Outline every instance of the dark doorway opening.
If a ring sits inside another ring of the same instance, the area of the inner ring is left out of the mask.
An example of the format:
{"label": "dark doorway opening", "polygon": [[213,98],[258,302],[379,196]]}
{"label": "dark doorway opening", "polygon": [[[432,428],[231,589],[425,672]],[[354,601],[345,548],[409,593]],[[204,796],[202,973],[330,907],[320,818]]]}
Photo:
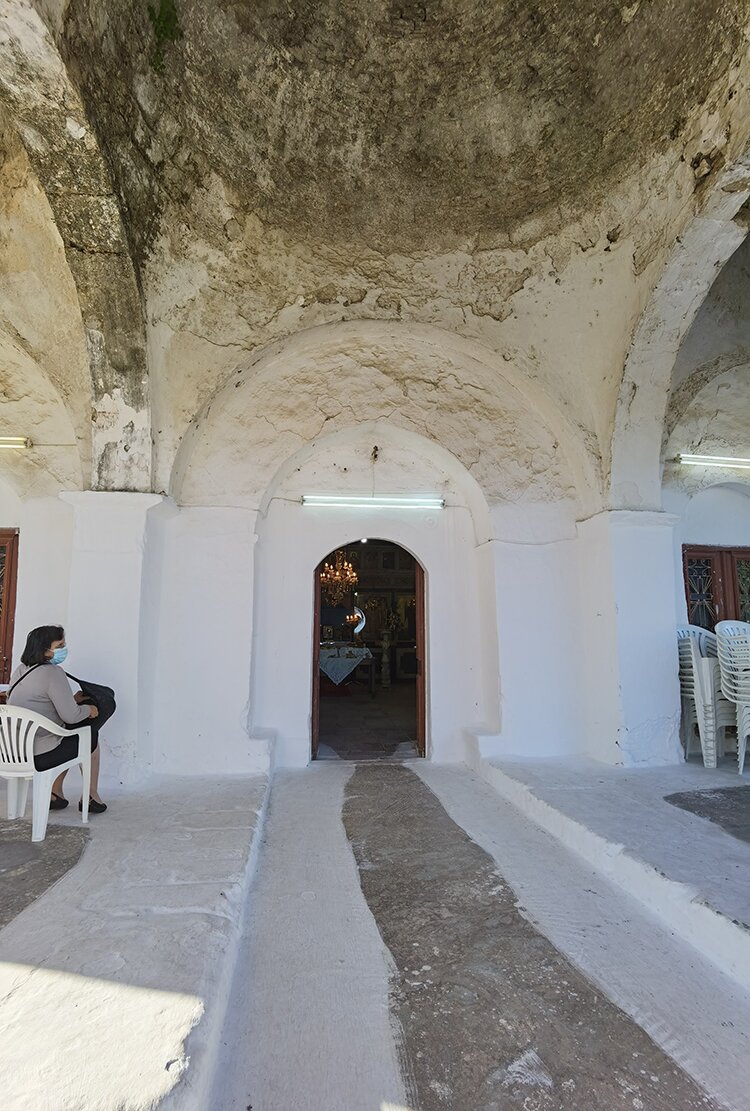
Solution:
{"label": "dark doorway opening", "polygon": [[316,570],[313,672],[312,759],[401,760],[425,755],[424,612],[424,574],[421,566],[409,552],[392,542],[367,538],[330,552]]}

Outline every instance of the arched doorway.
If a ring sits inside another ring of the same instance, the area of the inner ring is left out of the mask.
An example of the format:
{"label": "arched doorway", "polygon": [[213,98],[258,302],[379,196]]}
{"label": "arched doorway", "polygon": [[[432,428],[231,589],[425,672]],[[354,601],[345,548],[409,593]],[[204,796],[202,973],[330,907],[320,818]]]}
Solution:
{"label": "arched doorway", "polygon": [[315,607],[312,661],[312,708],[311,753],[312,759],[402,760],[426,755],[424,571],[414,556],[398,544],[377,538],[364,538],[330,552],[316,568],[314,590]]}

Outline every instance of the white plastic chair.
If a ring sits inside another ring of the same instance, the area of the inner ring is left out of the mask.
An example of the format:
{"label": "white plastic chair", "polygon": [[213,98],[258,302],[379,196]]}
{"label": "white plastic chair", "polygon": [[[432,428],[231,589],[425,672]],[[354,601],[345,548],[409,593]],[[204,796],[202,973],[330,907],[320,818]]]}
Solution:
{"label": "white plastic chair", "polygon": [[722,621],[716,627],[722,691],[725,697],[735,704],[736,711],[738,768],[739,774],[743,773],[748,736],[750,736],[750,624],[742,622]]}
{"label": "white plastic chair", "polygon": [[[75,731],[63,728],[39,714],[17,706],[1,705],[0,710],[0,778],[7,779],[7,815],[9,820],[23,817],[26,809],[29,783],[33,780],[32,819],[32,842],[43,841],[45,837],[53,782],[62,771],[80,764],[83,778],[82,823],[88,824],[91,759],[91,730],[89,725],[83,725]],[[33,757],[34,741],[39,728],[60,737],[79,736],[78,755],[69,761],[45,771],[36,770]]]}
{"label": "white plastic chair", "polygon": [[678,626],[679,675],[683,710],[682,720],[684,753],[686,761],[693,750],[694,728],[697,724],[704,767],[716,768],[718,755],[724,755],[726,747],[725,729],[734,726],[736,717],[735,706],[722,695],[719,663],[717,659],[717,637],[709,631],[696,626]]}

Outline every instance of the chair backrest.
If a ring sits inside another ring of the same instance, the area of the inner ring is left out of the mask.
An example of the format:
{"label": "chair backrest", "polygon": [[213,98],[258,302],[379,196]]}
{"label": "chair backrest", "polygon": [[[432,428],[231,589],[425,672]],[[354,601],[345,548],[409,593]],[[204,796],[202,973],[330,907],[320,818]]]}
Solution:
{"label": "chair backrest", "polygon": [[750,624],[742,622],[724,621],[717,624],[716,631],[718,646],[718,655],[721,673],[721,686],[725,697],[736,703],[750,703]]}
{"label": "chair backrest", "polygon": [[717,638],[715,634],[709,630],[698,626],[688,624],[686,625],[677,626],[677,631],[678,643],[689,638],[697,640],[699,655],[707,657],[717,657]]}
{"label": "chair backrest", "polygon": [[716,637],[705,629],[692,625],[677,626],[679,670],[681,697],[689,699],[695,699],[698,679],[694,665],[695,656],[716,655]]}
{"label": "chair backrest", "polygon": [[30,710],[10,705],[0,705],[0,776],[5,772],[34,773],[33,749],[35,736],[40,728],[59,733],[58,727],[43,716]]}

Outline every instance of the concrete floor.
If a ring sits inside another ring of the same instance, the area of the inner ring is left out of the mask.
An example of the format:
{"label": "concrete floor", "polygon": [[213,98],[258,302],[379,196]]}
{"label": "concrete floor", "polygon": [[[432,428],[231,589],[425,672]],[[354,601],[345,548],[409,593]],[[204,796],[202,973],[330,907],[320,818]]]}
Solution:
{"label": "concrete floor", "polygon": [[[261,777],[228,779],[156,779],[136,790],[107,790],[108,813],[92,817],[85,851],[80,860],[0,930],[0,1108],[10,1111],[150,1111],[178,1085],[175,1107],[182,1111],[210,1111],[205,1092],[223,1019],[249,868],[252,864],[253,840],[268,783]],[[51,814],[47,837],[36,860],[41,865],[37,893],[50,874],[43,862],[68,843],[81,845],[82,831],[76,805]],[[1,823],[8,844],[18,845],[29,830],[28,823]]]}
{"label": "concrete floor", "polygon": [[638,1108],[651,1111],[742,1106],[750,1081],[750,999],[620,892],[537,829],[465,768],[440,768],[422,761],[409,764],[324,764],[276,775],[224,1037],[225,1049],[211,1106],[224,1111],[434,1111],[485,1111]]}
{"label": "concrete floor", "polygon": [[[750,995],[638,902],[520,812],[466,766],[334,761],[275,774],[267,813],[264,780],[164,780],[108,796],[110,812],[93,822],[83,857],[0,930],[0,1077],[3,1111],[272,1111],[581,1111],[750,1108]],[[656,798],[660,789],[704,782],[691,767],[653,770],[635,786],[628,772],[618,788],[639,822],[650,806],[656,815],[638,837],[673,842],[675,826],[694,835],[670,844],[667,860],[706,865],[717,844],[750,854],[750,847],[709,821]],[[40,891],[52,857],[69,862],[72,838],[82,841],[78,812],[72,809],[51,816],[50,835],[39,857],[22,848],[25,825],[11,823],[8,843],[28,875],[40,864]],[[558,790],[596,828],[618,828],[617,781],[599,767],[601,800],[579,767],[579,788],[558,769]],[[747,885],[733,869],[725,881],[725,899],[738,901]],[[547,773],[534,768],[535,791]]]}
{"label": "concrete floor", "polygon": [[31,843],[31,821],[0,821],[0,883],[2,891],[0,902],[0,928],[4,926],[25,908],[37,899],[79,861],[88,837],[88,829],[82,826],[67,828],[51,825],[44,842]]}

